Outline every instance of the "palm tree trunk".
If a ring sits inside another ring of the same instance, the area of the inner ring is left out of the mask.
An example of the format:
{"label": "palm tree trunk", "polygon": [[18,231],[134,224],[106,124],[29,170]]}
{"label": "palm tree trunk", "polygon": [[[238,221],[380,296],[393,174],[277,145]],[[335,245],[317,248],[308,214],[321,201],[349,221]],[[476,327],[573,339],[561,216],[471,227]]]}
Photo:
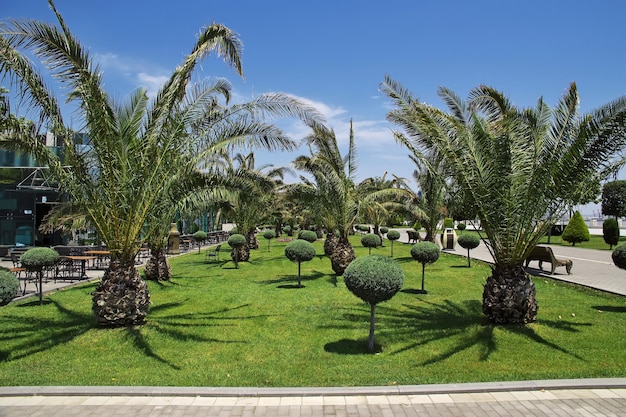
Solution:
{"label": "palm tree trunk", "polygon": [[103,326],[122,326],[135,325],[144,323],[150,304],[150,296],[147,284],[141,278],[133,263],[122,264],[118,261],[111,261],[109,268],[105,270],[103,278],[93,294],[93,302],[92,309],[99,324]]}
{"label": "palm tree trunk", "polygon": [[331,256],[337,243],[339,239],[335,234],[333,230],[333,232],[328,231],[324,245],[324,249],[325,255],[330,256]]}
{"label": "palm tree trunk", "polygon": [[355,258],[354,251],[348,239],[344,237],[340,237],[331,256],[331,264],[332,268],[336,275],[342,275],[347,267]]}
{"label": "palm tree trunk", "polygon": [[151,248],[150,253],[150,257],[147,262],[145,268],[145,276],[147,280],[153,280],[157,281],[164,280],[169,280],[171,277],[171,268],[168,261],[164,250],[162,249]]}
{"label": "palm tree trunk", "polygon": [[495,324],[524,324],[536,321],[538,308],[534,283],[521,265],[513,266],[495,266],[484,287],[483,300],[483,313],[488,316],[489,321]]}

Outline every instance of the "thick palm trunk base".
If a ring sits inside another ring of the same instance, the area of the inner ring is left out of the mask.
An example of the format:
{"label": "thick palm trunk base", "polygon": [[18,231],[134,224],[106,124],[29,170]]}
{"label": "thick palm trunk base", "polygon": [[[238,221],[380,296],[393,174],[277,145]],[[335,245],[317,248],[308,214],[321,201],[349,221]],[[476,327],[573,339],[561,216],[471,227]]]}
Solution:
{"label": "thick palm trunk base", "polygon": [[534,284],[531,279],[522,266],[514,266],[504,268],[494,269],[491,276],[488,278],[484,288],[483,299],[483,313],[488,317],[489,321],[495,324],[524,324],[536,321],[538,308],[536,297],[536,292]]}
{"label": "thick palm trunk base", "polygon": [[331,264],[332,268],[336,275],[342,275],[347,267],[355,258],[354,250],[349,242],[347,238],[339,238],[334,250],[331,256]]}
{"label": "thick palm trunk base", "polygon": [[[246,244],[245,244],[239,248],[238,249],[238,255],[237,262],[248,262],[250,258],[250,247]],[[234,248],[231,252],[231,258],[234,262],[236,258],[236,256],[235,249]]]}
{"label": "thick palm trunk base", "polygon": [[327,233],[326,239],[324,243],[324,252],[326,256],[331,256],[337,243],[339,239],[334,233]]}
{"label": "thick palm trunk base", "polygon": [[111,326],[115,327],[142,324],[145,320],[150,306],[150,296],[147,284],[141,278],[134,265],[121,265],[117,262],[112,262],[108,269],[104,272],[104,276],[93,294],[93,302],[92,309],[99,324],[103,326]]}
{"label": "thick palm trunk base", "polygon": [[247,235],[248,248],[251,249],[258,249],[259,247],[259,242],[257,237],[255,233],[253,232],[252,232]]}
{"label": "thick palm trunk base", "polygon": [[171,268],[168,261],[164,251],[155,251],[153,250],[150,257],[147,262],[145,266],[145,273],[146,279],[158,281],[163,280],[169,280],[171,277]]}

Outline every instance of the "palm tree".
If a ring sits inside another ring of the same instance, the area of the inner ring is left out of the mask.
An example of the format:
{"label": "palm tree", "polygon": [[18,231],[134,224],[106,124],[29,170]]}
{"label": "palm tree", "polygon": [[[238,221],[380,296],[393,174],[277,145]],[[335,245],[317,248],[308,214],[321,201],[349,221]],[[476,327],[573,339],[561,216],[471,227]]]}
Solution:
{"label": "palm tree", "polygon": [[[47,23],[29,20],[21,21],[9,20],[0,24],[0,74],[7,76],[38,115],[38,119],[61,138],[65,146],[64,161],[54,154],[29,131],[18,129],[2,132],[0,140],[4,146],[35,155],[39,162],[46,165],[73,202],[95,227],[111,252],[111,262],[93,296],[93,308],[97,321],[103,325],[125,325],[141,323],[145,320],[150,302],[148,289],[135,268],[134,259],[144,240],[157,232],[171,202],[168,196],[192,166],[196,166],[196,159],[190,157],[198,145],[202,149],[207,147],[193,138],[203,138],[209,143],[217,143],[217,138],[230,137],[232,145],[243,144],[254,138],[270,146],[274,143],[275,135],[266,135],[275,128],[256,122],[260,129],[257,136],[242,128],[240,121],[249,120],[254,110],[246,112],[246,104],[226,110],[215,105],[215,91],[202,83],[192,86],[189,82],[198,63],[212,53],[216,53],[239,74],[243,75],[240,59],[241,43],[231,30],[221,24],[214,24],[202,29],[191,52],[174,71],[153,100],[148,99],[145,89],[138,89],[125,104],[114,103],[104,91],[100,72],[88,53],[72,34],[51,0],[50,5],[58,20],[58,27]],[[90,140],[89,146],[74,146],[70,130],[66,127],[56,95],[46,87],[43,75],[28,58],[28,54],[40,59],[52,76],[68,92],[68,100],[76,104]],[[263,96],[256,102],[268,101],[267,109],[283,109],[283,103],[271,103],[271,96]],[[241,118],[231,118],[229,124],[216,122],[226,112],[242,114]],[[295,112],[303,117],[306,112],[299,108]]]}
{"label": "palm tree", "polygon": [[483,311],[493,323],[528,323],[536,320],[537,306],[534,285],[522,265],[525,258],[544,235],[553,222],[562,215],[571,201],[576,201],[587,191],[584,185],[588,180],[612,165],[611,157],[626,145],[624,124],[626,117],[626,98],[620,98],[588,114],[578,115],[579,99],[575,83],[571,85],[557,105],[552,110],[540,98],[535,108],[518,109],[502,93],[483,85],[472,90],[466,102],[444,87],[438,92],[449,108],[447,113],[419,101],[388,76],[380,87],[393,101],[396,108],[388,113],[388,120],[402,127],[407,135],[395,132],[402,142],[409,141],[420,155],[430,152],[439,152],[461,187],[471,196],[481,222],[494,263],[492,274],[485,285],[483,296]]}

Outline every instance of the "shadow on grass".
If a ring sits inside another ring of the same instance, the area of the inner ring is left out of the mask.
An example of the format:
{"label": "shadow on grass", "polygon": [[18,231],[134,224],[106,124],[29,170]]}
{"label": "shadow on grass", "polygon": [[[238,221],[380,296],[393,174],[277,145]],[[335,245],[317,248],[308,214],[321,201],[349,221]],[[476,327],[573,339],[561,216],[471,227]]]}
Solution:
{"label": "shadow on grass", "polygon": [[348,355],[355,355],[379,353],[383,350],[381,345],[375,343],[374,348],[374,352],[369,352],[367,348],[367,340],[357,340],[343,339],[336,342],[327,343],[324,347],[325,352]]}
{"label": "shadow on grass", "polygon": [[11,332],[0,335],[0,358],[2,362],[17,360],[54,348],[55,346],[68,343],[97,326],[93,315],[80,313],[46,297],[44,306],[39,306],[39,301],[26,303],[19,306],[33,309],[54,307],[56,311],[48,315],[25,312],[21,315],[1,316],[0,321],[10,322]]}
{"label": "shadow on grass", "polygon": [[[275,279],[259,281],[260,284],[264,284],[269,285],[287,283],[297,282],[298,278],[297,275],[283,275],[283,276]],[[319,271],[314,271],[305,275],[301,275],[300,280],[304,282],[305,281],[311,281],[319,279],[327,275]]]}
{"label": "shadow on grass", "polygon": [[[377,340],[384,340],[391,344],[403,346],[390,353],[396,354],[428,346],[437,354],[418,364],[421,366],[441,362],[469,349],[479,348],[481,361],[487,361],[498,348],[494,334],[495,326],[489,323],[482,312],[482,303],[477,300],[466,300],[459,303],[445,300],[440,303],[421,301],[420,305],[405,305],[403,310],[392,309],[383,304],[377,307],[377,325],[376,336]],[[539,334],[532,325],[520,326],[496,326],[503,330],[517,335],[582,361],[585,359]],[[369,307],[365,305],[359,314],[352,310],[343,314],[344,322],[330,327],[354,330],[358,326],[366,332],[366,328],[362,325],[369,315]],[[590,326],[592,324],[563,321],[540,320],[536,324],[567,332],[578,332],[580,327]],[[332,344],[334,350],[326,350],[340,353],[359,353],[358,350],[350,349],[350,343],[340,341]]]}
{"label": "shadow on grass", "polygon": [[604,312],[619,313],[626,313],[626,306],[610,306],[606,305],[608,306],[593,306],[591,307],[592,309]]}

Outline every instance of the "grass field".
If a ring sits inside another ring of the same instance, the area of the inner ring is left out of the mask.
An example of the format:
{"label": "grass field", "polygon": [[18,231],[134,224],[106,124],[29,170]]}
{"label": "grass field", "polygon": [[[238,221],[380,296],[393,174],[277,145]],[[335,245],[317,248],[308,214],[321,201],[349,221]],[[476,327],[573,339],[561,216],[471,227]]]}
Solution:
{"label": "grass field", "polygon": [[[91,296],[95,283],[71,288],[45,296],[44,307],[30,300],[0,307],[0,385],[124,385],[189,386],[355,386],[625,376],[626,352],[626,299],[542,278],[535,280],[540,310],[538,322],[525,326],[492,326],[487,323],[481,311],[482,286],[490,267],[476,260],[469,269],[464,258],[445,254],[434,264],[426,267],[426,294],[417,293],[421,285],[421,266],[409,257],[410,245],[395,242],[394,254],[406,274],[404,289],[391,300],[378,306],[376,341],[380,346],[380,354],[365,354],[370,308],[347,290],[341,278],[334,277],[327,257],[320,256],[302,265],[303,288],[295,288],[298,267],[283,256],[284,243],[273,241],[269,253],[265,239],[261,239],[261,248],[252,252],[252,260],[235,269],[232,262],[205,263],[203,254],[192,253],[171,260],[174,276],[170,282],[150,283],[152,306],[146,325],[119,329],[98,329],[91,311]],[[368,254],[355,236],[353,243],[359,257]],[[372,252],[388,255],[390,248],[388,243]],[[315,243],[318,253],[323,253],[322,240]]]}

